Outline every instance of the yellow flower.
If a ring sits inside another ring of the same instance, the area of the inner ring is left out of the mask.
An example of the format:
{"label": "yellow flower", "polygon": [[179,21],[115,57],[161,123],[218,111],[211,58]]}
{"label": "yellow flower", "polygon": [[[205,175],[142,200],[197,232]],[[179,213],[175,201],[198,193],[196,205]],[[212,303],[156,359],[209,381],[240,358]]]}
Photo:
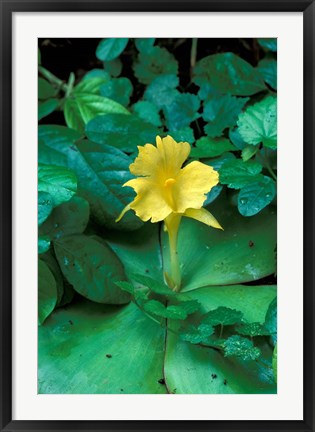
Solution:
{"label": "yellow flower", "polygon": [[158,136],[155,141],[157,145],[147,144],[142,147],[138,145],[139,155],[129,167],[131,173],[138,177],[127,182],[123,186],[133,187],[137,195],[133,202],[127,205],[115,222],[118,222],[128,210],[132,209],[141,220],[146,221],[151,219],[152,223],[165,220],[170,214],[174,213],[193,218],[216,228],[222,228],[210,212],[201,208],[206,198],[206,194],[219,182],[219,174],[212,167],[196,161],[190,163],[183,168],[182,167],[190,152],[190,145],[186,142],[177,142],[169,136],[162,139]]}
{"label": "yellow flower", "polygon": [[214,186],[218,184],[219,178],[218,172],[209,166],[197,161],[192,162],[181,168],[190,153],[190,145],[186,142],[177,142],[171,137],[161,138],[157,135],[156,146],[149,144],[138,146],[139,153],[137,159],[129,166],[130,172],[137,177],[122,185],[132,187],[137,194],[135,199],[125,207],[116,221],[117,223],[128,210],[132,209],[141,220],[146,221],[151,220],[152,223],[164,221],[169,235],[171,257],[172,277],[166,276],[169,284],[174,289],[179,289],[180,283],[180,272],[176,249],[178,228],[182,216],[192,218],[218,229],[223,229],[213,215],[207,210],[202,207],[208,193]]}

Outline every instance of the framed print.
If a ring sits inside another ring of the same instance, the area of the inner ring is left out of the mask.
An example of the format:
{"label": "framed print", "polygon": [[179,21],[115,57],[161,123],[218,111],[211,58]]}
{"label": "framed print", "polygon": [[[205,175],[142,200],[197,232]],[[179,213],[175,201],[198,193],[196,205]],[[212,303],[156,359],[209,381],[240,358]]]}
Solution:
{"label": "framed print", "polygon": [[1,154],[2,170],[1,327],[1,430],[197,430],[313,430],[313,241],[313,151],[314,2],[161,2],[20,2],[2,1]]}

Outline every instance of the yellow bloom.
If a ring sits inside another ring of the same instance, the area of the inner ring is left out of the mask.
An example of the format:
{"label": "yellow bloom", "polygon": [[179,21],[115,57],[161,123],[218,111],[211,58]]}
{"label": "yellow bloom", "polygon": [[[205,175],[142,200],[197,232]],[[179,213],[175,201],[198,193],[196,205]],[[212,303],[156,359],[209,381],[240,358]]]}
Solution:
{"label": "yellow bloom", "polygon": [[164,220],[173,213],[178,214],[196,219],[212,227],[222,229],[220,225],[212,215],[206,210],[201,208],[206,198],[206,194],[219,182],[219,174],[212,167],[196,161],[190,163],[183,168],[182,167],[190,152],[190,145],[186,142],[177,142],[169,136],[162,139],[158,136],[156,140],[156,147],[151,144],[147,144],[142,147],[138,145],[139,155],[129,167],[131,173],[138,177],[127,182],[122,186],[128,186],[133,188],[137,194],[136,198],[124,209],[116,221],[117,223],[129,209],[134,210],[137,216],[144,221],[151,220],[152,224]]}

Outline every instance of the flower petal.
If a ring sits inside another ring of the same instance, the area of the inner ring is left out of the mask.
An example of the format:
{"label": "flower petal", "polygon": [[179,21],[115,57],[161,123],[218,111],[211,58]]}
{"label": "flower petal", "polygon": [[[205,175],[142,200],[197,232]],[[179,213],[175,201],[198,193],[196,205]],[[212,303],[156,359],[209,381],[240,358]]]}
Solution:
{"label": "flower petal", "polygon": [[190,153],[190,145],[186,142],[181,142],[177,143],[174,139],[169,136],[165,138],[161,138],[157,136],[156,141],[157,147],[151,144],[147,144],[144,146],[138,146],[139,153],[134,162],[129,167],[131,173],[137,176],[143,176],[150,177],[155,180],[164,183],[167,178],[176,176]]}
{"label": "flower petal", "polygon": [[185,211],[184,216],[192,218],[205,224],[212,227],[223,230],[222,226],[219,223],[213,215],[207,210],[205,208],[195,209],[190,208]]}
{"label": "flower petal", "polygon": [[130,205],[130,208],[134,210],[136,214],[141,220],[146,221],[150,219],[152,223],[158,222],[163,220],[173,211],[169,205],[161,192],[160,186],[148,178],[139,178],[130,180],[123,186],[129,186],[133,188],[137,194],[136,198],[134,200]]}
{"label": "flower petal", "polygon": [[176,208],[173,210],[179,213],[184,213],[186,209],[197,209],[201,208],[206,198],[206,194],[219,182],[219,173],[213,169],[214,168],[197,161],[192,162],[182,169],[176,178],[176,182],[172,187],[173,200]]}

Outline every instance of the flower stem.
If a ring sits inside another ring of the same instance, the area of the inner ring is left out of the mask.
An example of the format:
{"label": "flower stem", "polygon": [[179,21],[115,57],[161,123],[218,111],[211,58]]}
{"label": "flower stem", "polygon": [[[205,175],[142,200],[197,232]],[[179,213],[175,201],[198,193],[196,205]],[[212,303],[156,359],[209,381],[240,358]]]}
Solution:
{"label": "flower stem", "polygon": [[66,84],[45,68],[41,66],[39,66],[38,69],[42,76],[46,78],[51,84],[54,84],[66,92],[68,88],[67,84]]}
{"label": "flower stem", "polygon": [[179,291],[181,284],[181,275],[179,259],[177,249],[177,245],[178,231],[181,219],[180,215],[172,214],[166,218],[165,221],[166,226],[169,238],[170,258],[170,271],[171,269],[170,279],[168,282],[171,286],[169,287],[175,291]]}
{"label": "flower stem", "polygon": [[197,54],[197,46],[198,38],[192,38],[191,56],[190,60],[191,68],[193,69],[195,67]]}

